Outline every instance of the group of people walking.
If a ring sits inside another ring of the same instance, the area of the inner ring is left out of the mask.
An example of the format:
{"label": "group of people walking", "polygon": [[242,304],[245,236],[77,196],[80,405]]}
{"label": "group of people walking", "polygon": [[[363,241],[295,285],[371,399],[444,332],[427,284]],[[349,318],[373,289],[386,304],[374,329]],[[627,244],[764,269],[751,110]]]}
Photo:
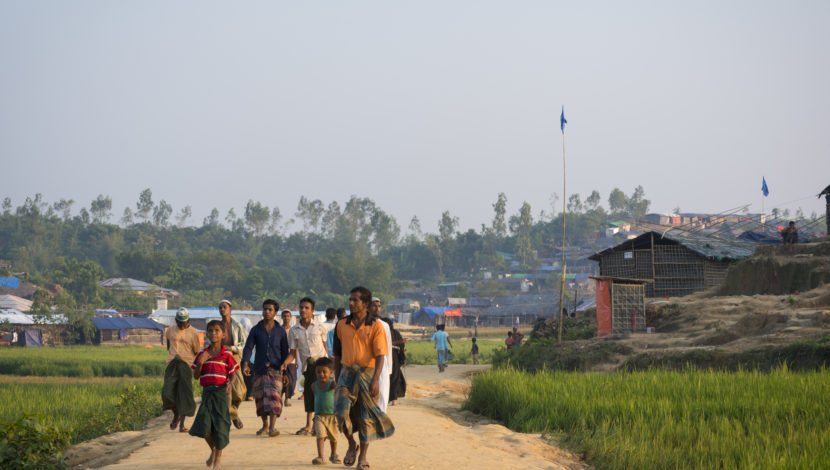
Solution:
{"label": "group of people walking", "polygon": [[[299,322],[287,329],[290,319],[281,326],[276,320],[279,304],[270,298],[262,303],[262,320],[247,332],[242,324],[231,317],[232,305],[227,299],[219,302],[220,319],[207,323],[205,349],[200,346],[197,332],[189,323],[189,312],[183,308],[177,310],[176,325],[166,328],[164,335],[168,350],[167,364],[162,392],[163,407],[174,412],[169,428],[204,438],[212,451],[206,465],[219,469],[222,451],[229,441],[230,425],[242,430],[244,424],[239,416],[239,406],[249,393],[255,400],[256,412],[263,424],[255,434],[276,437],[281,433],[276,427],[291,382],[301,373],[306,424],[294,434],[317,436],[317,455],[311,463],[324,464],[325,441],[330,440],[329,462],[341,462],[337,452],[337,437],[342,432],[349,443],[342,464],[369,469],[367,454],[370,442],[391,436],[395,429],[385,410],[405,395],[406,383],[401,368],[405,363],[405,340],[394,327],[392,321],[382,315],[381,301],[360,285],[350,291],[348,316],[344,309],[327,309],[325,323],[313,322],[315,301],[307,296],[299,301]],[[203,388],[201,404],[197,413],[191,383],[191,375],[199,380]],[[185,426],[185,416],[197,415],[190,429]],[[247,390],[246,379],[253,392]]]}

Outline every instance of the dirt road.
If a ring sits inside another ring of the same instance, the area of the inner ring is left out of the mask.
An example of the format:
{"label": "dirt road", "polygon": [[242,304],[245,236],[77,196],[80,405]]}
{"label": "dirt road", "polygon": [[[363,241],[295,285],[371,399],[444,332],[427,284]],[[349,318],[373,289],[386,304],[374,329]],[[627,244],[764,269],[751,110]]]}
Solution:
{"label": "dirt road", "polygon": [[[584,469],[588,467],[574,456],[547,444],[537,435],[515,433],[500,425],[471,413],[458,411],[469,386],[469,374],[487,367],[451,365],[445,373],[439,374],[434,366],[408,366],[405,371],[409,385],[407,396],[394,407],[389,407],[389,414],[396,427],[396,434],[388,439],[374,442],[370,448],[369,461],[374,469],[441,469],[456,470],[469,468],[484,469]],[[145,431],[115,434],[75,446],[69,453],[70,460],[79,468],[102,467],[108,469],[203,469],[209,453],[203,440],[166,429],[170,417],[166,415],[154,420]],[[292,435],[304,422],[302,403],[295,398],[280,418],[278,428],[283,433],[277,438],[258,437],[254,434],[261,422],[256,418],[253,402],[244,402],[240,412],[246,426],[242,430],[232,430],[230,443],[223,455],[223,469],[289,469],[320,468],[310,463],[316,455],[315,438]],[[342,458],[347,448],[345,438],[338,440],[338,452]],[[346,468],[341,465],[327,464],[327,468]]]}

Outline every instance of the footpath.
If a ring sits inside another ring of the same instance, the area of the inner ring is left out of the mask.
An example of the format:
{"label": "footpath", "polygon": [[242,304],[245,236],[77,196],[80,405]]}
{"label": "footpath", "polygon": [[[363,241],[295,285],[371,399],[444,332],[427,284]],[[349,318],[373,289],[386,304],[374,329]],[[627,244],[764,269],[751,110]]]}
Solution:
{"label": "footpath", "polygon": [[[407,366],[404,371],[408,382],[407,397],[387,410],[397,429],[393,437],[371,443],[369,461],[372,469],[436,469],[457,470],[469,468],[480,469],[585,469],[590,468],[576,456],[549,444],[540,435],[515,433],[501,425],[472,413],[459,411],[468,390],[470,375],[488,366],[450,365],[445,373],[439,374],[435,366]],[[137,469],[204,469],[209,452],[204,440],[167,429],[170,416],[166,414],[155,419],[142,431],[118,433],[74,446],[68,454],[75,468],[104,468],[108,470]],[[302,403],[295,395],[279,420],[280,436],[272,438],[254,435],[262,423],[256,416],[253,401],[243,402],[240,412],[245,427],[241,430],[232,429],[229,444],[222,456],[222,469],[283,469],[346,468],[342,464],[312,465],[311,461],[316,455],[315,437],[293,435],[304,423],[305,417]],[[338,454],[343,457],[347,449],[347,443],[343,435],[338,441]]]}

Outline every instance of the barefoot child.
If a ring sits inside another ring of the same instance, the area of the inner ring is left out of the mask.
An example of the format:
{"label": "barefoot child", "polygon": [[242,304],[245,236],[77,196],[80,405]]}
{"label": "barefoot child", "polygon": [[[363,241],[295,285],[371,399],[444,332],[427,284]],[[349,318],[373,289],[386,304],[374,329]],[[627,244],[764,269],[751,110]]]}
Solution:
{"label": "barefoot child", "polygon": [[336,464],[341,462],[336,452],[338,430],[336,417],[334,413],[334,396],[333,361],[327,357],[321,357],[315,361],[317,381],[308,386],[314,391],[314,410],[313,433],[317,438],[318,457],[311,462],[315,465],[321,465],[325,463],[323,456],[326,438],[330,441],[331,453],[328,461]]}
{"label": "barefoot child", "polygon": [[207,324],[206,333],[207,338],[210,342],[210,346],[200,352],[197,356],[192,366],[194,378],[198,378],[203,390],[201,403],[190,431],[190,435],[204,438],[211,449],[211,453],[206,465],[219,470],[222,452],[229,442],[229,435],[231,423],[229,409],[229,396],[236,378],[235,373],[239,366],[234,359],[232,354],[221,344],[225,336],[224,325],[221,320],[212,320]]}

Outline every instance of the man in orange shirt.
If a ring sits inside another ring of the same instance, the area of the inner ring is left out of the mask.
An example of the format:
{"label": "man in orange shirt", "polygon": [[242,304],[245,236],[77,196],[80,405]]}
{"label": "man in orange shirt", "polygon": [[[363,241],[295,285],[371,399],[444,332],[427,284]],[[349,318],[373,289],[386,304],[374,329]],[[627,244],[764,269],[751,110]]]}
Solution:
{"label": "man in orange shirt", "polygon": [[353,288],[350,293],[349,303],[351,315],[338,322],[335,331],[333,348],[335,378],[337,376],[337,388],[335,394],[335,414],[340,428],[344,433],[349,443],[349,448],[343,462],[347,467],[355,463],[358,446],[353,437],[353,430],[357,427],[360,443],[357,469],[368,469],[367,453],[370,441],[390,437],[394,432],[394,427],[390,419],[378,406],[379,380],[388,347],[385,331],[379,320],[368,315],[367,309],[371,301],[372,293],[363,286]]}

